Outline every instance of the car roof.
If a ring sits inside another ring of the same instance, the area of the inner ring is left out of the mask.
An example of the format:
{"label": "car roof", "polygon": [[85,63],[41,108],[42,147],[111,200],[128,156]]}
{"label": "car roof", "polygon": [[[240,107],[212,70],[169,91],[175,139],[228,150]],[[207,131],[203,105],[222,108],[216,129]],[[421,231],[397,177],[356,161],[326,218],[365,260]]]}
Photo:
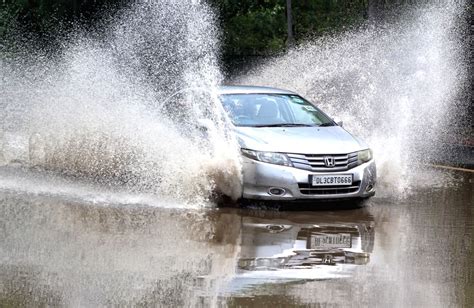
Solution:
{"label": "car roof", "polygon": [[287,90],[269,87],[255,86],[223,86],[219,87],[218,91],[220,95],[225,94],[297,94],[295,93]]}

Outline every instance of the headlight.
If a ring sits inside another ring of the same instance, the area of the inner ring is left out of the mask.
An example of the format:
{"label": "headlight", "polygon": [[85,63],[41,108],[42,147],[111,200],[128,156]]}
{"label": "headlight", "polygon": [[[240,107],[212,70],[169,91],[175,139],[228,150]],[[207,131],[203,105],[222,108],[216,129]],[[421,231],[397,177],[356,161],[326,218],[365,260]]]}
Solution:
{"label": "headlight", "polygon": [[263,152],[246,149],[241,149],[243,155],[252,159],[268,163],[286,166],[292,166],[292,164],[290,160],[287,155],[281,153],[269,152]]}
{"label": "headlight", "polygon": [[368,150],[359,151],[358,154],[358,164],[361,164],[367,162],[371,160],[373,156],[372,155],[372,150],[370,149],[366,149]]}

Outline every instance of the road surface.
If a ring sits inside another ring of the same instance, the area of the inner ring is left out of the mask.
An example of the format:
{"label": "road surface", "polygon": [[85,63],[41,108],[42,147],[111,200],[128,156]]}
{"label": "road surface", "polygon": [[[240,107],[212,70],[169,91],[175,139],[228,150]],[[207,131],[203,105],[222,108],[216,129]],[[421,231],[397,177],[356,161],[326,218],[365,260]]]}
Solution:
{"label": "road surface", "polygon": [[135,305],[260,307],[265,306],[368,307],[474,307],[474,173],[467,170],[448,170],[425,166],[415,183],[401,195],[379,194],[363,209],[353,210],[275,211],[252,207],[246,209],[180,206],[164,200],[148,203],[111,191],[99,194],[84,185],[56,183],[43,177],[12,169],[0,169],[0,306],[15,306],[64,305],[68,306]]}

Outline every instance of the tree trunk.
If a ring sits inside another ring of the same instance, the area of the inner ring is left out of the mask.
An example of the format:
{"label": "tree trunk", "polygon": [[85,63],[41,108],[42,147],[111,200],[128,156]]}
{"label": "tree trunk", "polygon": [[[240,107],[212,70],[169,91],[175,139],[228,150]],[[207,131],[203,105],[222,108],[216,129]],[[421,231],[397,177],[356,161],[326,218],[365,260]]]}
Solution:
{"label": "tree trunk", "polygon": [[294,43],[293,26],[292,13],[292,9],[291,0],[286,0],[286,4],[287,10],[286,8],[287,26],[287,39],[286,44],[288,48],[292,46]]}

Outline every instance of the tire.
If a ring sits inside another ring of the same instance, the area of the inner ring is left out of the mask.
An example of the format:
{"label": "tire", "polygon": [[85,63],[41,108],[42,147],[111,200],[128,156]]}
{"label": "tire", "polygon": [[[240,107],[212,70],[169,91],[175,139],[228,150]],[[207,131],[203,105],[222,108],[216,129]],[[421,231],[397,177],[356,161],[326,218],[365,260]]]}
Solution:
{"label": "tire", "polygon": [[370,197],[368,198],[363,198],[359,199],[354,202],[354,208],[364,208],[368,205],[368,201],[370,198]]}

